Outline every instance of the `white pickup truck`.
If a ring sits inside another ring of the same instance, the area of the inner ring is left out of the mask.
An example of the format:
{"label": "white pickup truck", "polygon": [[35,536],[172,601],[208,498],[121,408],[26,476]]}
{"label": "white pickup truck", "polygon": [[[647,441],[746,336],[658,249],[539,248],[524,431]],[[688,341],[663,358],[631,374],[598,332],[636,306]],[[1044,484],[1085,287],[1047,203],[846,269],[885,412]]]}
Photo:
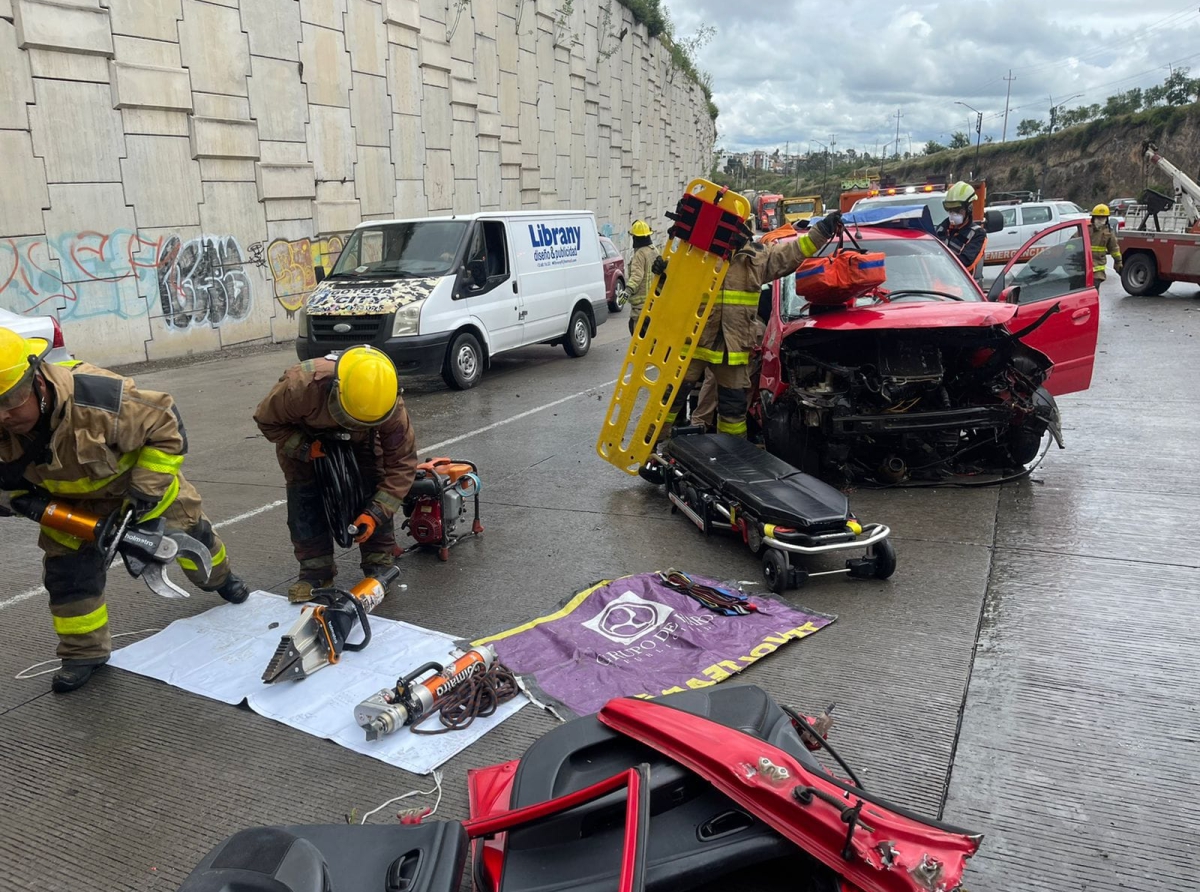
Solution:
{"label": "white pickup truck", "polygon": [[1003,229],[989,235],[986,247],[985,264],[1004,263],[1011,259],[1022,245],[1035,235],[1060,223],[1066,221],[1089,218],[1090,213],[1073,202],[1058,199],[1015,204],[988,206],[987,211],[995,210],[1001,214],[1004,225]]}

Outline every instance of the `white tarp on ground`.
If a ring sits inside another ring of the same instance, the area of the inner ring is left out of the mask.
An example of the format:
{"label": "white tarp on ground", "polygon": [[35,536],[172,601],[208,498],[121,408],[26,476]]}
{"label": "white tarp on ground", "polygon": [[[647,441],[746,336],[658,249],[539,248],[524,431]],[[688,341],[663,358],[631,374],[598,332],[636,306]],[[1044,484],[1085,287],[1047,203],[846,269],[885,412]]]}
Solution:
{"label": "white tarp on ground", "polygon": [[[434,736],[415,735],[406,728],[369,744],[353,716],[353,706],[378,691],[394,685],[398,677],[427,662],[447,663],[455,642],[452,636],[389,619],[371,616],[372,641],[363,652],[346,652],[336,666],[328,666],[303,681],[264,685],[262,675],[282,636],[301,612],[283,597],[256,590],[242,605],[224,604],[193,617],[176,621],[159,633],[113,652],[110,665],[153,678],[193,693],[233,705],[246,701],[256,713],[416,774],[428,774],[521,708],[527,701],[523,695],[502,706],[494,716],[474,721],[467,729]],[[425,724],[428,729],[439,727],[436,717]],[[350,640],[359,640],[361,633],[355,629]]]}

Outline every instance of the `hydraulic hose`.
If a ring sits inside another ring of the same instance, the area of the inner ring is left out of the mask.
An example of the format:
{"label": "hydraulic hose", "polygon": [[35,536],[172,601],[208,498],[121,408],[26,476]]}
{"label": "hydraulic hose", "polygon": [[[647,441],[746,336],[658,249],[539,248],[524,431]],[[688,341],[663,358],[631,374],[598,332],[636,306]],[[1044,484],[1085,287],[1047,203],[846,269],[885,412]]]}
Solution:
{"label": "hydraulic hose", "polygon": [[352,443],[339,439],[323,439],[322,444],[325,456],[315,458],[312,463],[321,494],[326,520],[338,547],[349,548],[354,544],[354,523],[363,510],[369,497],[364,486]]}

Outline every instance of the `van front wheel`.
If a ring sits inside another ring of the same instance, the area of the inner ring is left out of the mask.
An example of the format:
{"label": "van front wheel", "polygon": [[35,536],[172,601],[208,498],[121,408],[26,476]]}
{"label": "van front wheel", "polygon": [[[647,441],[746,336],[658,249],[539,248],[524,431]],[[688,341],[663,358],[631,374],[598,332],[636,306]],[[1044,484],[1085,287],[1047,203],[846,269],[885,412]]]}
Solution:
{"label": "van front wheel", "polygon": [[583,310],[576,310],[572,315],[564,344],[564,349],[569,356],[577,358],[587,354],[591,344],[591,332],[589,318]]}
{"label": "van front wheel", "polygon": [[462,332],[455,337],[449,347],[442,376],[449,387],[459,390],[471,389],[479,380],[483,370],[483,356],[478,340],[470,332]]}

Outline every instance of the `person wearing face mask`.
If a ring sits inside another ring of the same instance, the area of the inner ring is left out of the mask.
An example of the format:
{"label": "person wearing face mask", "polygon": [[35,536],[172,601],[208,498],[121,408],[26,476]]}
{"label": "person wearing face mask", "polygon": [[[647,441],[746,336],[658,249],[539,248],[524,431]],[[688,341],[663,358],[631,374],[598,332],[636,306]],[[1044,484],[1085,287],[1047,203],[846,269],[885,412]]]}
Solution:
{"label": "person wearing face mask", "polygon": [[987,234],[984,226],[972,220],[972,207],[977,194],[970,184],[959,180],[947,192],[943,204],[948,215],[947,219],[937,227],[936,235],[951,251],[977,280],[981,280],[987,239]]}
{"label": "person wearing face mask", "polygon": [[1123,263],[1119,243],[1109,224],[1110,210],[1107,205],[1099,204],[1093,208],[1091,219],[1092,230],[1090,234],[1094,283],[1097,287],[1106,279],[1107,255],[1112,255],[1114,262],[1114,271],[1118,274],[1122,273]]}

